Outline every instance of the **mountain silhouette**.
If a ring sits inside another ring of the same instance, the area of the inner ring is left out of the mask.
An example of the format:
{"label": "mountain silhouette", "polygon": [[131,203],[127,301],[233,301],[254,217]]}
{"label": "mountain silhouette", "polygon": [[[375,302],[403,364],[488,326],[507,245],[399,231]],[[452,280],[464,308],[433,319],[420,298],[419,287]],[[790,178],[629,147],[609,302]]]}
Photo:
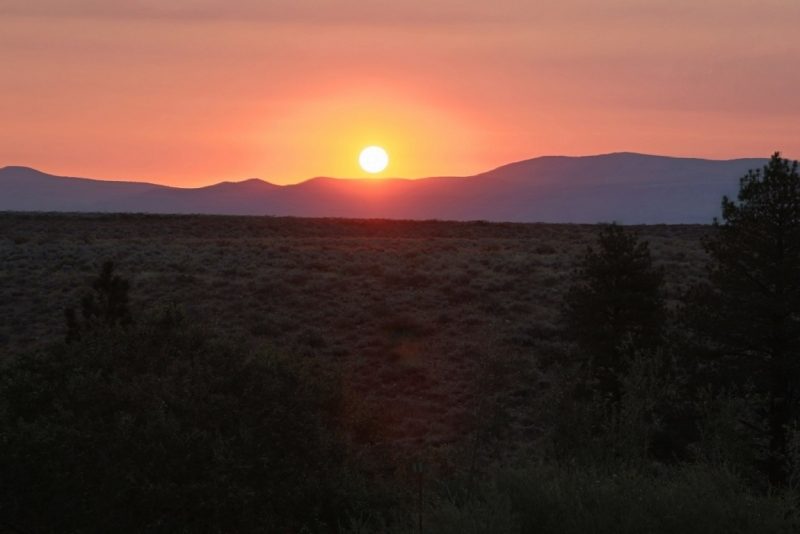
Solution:
{"label": "mountain silhouette", "polygon": [[418,179],[342,179],[319,177],[297,184],[280,186],[257,179],[221,183],[206,187],[189,189],[134,182],[117,182],[53,176],[25,167],[7,167],[0,169],[0,210],[25,211],[179,213],[405,219],[478,220],[513,222],[590,223],[613,220],[625,224],[646,224],[709,223],[719,212],[722,195],[736,196],[739,178],[749,170],[763,166],[767,159],[711,160],[657,156],[629,153],[579,157],[547,156],[514,163],[477,175],[464,177],[437,177]]}

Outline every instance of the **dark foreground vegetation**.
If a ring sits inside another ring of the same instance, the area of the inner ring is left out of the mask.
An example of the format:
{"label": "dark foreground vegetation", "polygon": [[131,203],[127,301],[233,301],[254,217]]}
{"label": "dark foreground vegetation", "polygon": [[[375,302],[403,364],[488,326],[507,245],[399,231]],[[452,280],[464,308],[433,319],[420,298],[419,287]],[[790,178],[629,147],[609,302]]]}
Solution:
{"label": "dark foreground vegetation", "polygon": [[653,226],[643,227],[123,215],[0,214],[0,532],[418,532],[445,533],[796,532],[800,459],[800,178],[794,165],[775,156],[764,170],[743,177],[738,201],[723,200],[722,220],[713,226]]}

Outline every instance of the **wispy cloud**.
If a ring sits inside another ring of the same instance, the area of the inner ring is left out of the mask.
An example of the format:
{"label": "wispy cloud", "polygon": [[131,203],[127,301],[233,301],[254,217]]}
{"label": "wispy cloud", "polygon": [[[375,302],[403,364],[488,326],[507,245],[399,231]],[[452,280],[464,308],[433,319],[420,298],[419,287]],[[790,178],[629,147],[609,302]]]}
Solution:
{"label": "wispy cloud", "polygon": [[604,19],[649,18],[678,18],[691,24],[693,16],[699,20],[738,18],[745,15],[755,22],[761,19],[785,18],[800,15],[800,3],[795,0],[555,0],[404,0],[400,2],[377,0],[130,0],[123,1],[105,0],[0,0],[0,14],[21,16],[110,18],[121,19],[244,20],[281,23],[332,24],[350,23],[377,24],[451,24],[488,22],[525,23],[548,22],[567,19],[600,21]]}

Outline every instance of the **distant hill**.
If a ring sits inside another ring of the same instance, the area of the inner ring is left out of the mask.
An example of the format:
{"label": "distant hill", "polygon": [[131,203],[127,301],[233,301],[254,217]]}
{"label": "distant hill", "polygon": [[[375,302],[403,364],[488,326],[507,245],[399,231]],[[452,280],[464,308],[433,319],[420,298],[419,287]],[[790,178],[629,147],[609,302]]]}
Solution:
{"label": "distant hill", "polygon": [[26,167],[7,167],[0,169],[0,210],[26,211],[188,213],[324,217],[509,221],[514,222],[591,223],[614,220],[625,224],[690,223],[709,223],[720,210],[720,200],[725,193],[734,197],[738,190],[738,179],[750,169],[759,168],[767,163],[767,159],[740,159],[723,161],[655,156],[630,153],[615,153],[605,155],[578,157],[549,156],[513,163],[482,174],[466,177],[434,177],[415,180],[401,179],[350,179],[316,178],[295,185],[279,186],[257,179],[240,182],[225,182],[203,188],[183,189],[144,183],[116,182],[52,176]]}

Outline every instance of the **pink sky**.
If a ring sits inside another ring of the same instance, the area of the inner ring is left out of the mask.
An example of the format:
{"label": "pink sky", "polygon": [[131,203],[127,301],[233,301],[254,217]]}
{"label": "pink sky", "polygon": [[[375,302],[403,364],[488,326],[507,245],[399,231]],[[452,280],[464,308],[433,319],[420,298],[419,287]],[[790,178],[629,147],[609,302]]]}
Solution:
{"label": "pink sky", "polygon": [[54,174],[192,186],[257,177],[277,183],[292,183],[316,176],[363,177],[357,162],[359,149],[372,144],[383,146],[392,158],[383,176],[471,175],[514,161],[545,155],[584,155],[623,151],[706,158],[767,157],[777,149],[787,157],[800,158],[800,3],[796,0],[547,0],[406,0],[402,3],[377,0],[126,0],[0,0],[0,165],[27,165]]}

